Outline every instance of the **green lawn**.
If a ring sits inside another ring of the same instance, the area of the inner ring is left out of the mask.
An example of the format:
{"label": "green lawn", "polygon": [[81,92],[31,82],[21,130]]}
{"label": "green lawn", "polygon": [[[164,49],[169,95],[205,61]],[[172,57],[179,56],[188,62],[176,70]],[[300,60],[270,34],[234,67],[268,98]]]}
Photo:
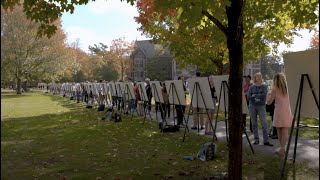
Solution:
{"label": "green lawn", "polygon": [[[27,93],[20,96],[8,93],[1,93],[1,179],[57,179],[63,177],[67,179],[187,179],[203,179],[222,176],[227,172],[227,145],[219,141],[217,156],[213,161],[208,162],[183,160],[183,156],[196,154],[202,144],[211,139],[191,133],[187,134],[186,142],[182,143],[183,131],[176,133],[159,133],[156,123],[148,121],[142,126],[143,119],[136,117],[131,121],[129,117],[124,117],[123,122],[119,123],[97,120],[104,114],[93,109],[85,109],[83,104],[78,104],[65,98],[48,94],[34,93]],[[279,179],[280,175],[279,169],[281,162],[277,156],[258,154],[253,155],[249,149],[244,149],[243,160],[243,179],[253,178],[260,179]],[[285,176],[289,179],[318,179],[319,175],[318,170],[308,169],[297,162],[294,167],[290,162]]]}

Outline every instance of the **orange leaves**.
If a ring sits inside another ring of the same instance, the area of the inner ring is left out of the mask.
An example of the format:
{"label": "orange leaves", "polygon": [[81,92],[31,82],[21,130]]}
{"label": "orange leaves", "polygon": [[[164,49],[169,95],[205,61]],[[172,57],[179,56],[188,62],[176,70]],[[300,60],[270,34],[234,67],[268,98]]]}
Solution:
{"label": "orange leaves", "polygon": [[319,48],[319,30],[317,33],[316,31],[314,35],[311,39],[310,42],[310,46],[314,48]]}
{"label": "orange leaves", "polygon": [[177,10],[173,9],[168,9],[164,12],[163,10],[160,10],[155,7],[155,0],[138,0],[137,5],[139,16],[135,18],[137,22],[142,24],[143,26],[148,25],[149,21],[155,20],[158,16],[161,22],[162,21],[166,18],[164,17],[172,17],[177,15]]}

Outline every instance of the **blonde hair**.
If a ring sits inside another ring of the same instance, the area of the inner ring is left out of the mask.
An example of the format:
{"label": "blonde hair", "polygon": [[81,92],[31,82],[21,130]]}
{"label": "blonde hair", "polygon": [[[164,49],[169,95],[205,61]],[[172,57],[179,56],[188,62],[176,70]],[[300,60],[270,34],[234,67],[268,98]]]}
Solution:
{"label": "blonde hair", "polygon": [[288,94],[287,93],[287,83],[285,75],[283,73],[279,73],[275,75],[273,81],[273,88],[275,88],[279,89],[280,92],[284,95]]}
{"label": "blonde hair", "polygon": [[257,83],[257,79],[256,81],[257,77],[257,76],[261,76],[262,84],[263,82],[263,77],[261,73],[259,72],[254,75],[254,79],[253,80],[255,85]]}

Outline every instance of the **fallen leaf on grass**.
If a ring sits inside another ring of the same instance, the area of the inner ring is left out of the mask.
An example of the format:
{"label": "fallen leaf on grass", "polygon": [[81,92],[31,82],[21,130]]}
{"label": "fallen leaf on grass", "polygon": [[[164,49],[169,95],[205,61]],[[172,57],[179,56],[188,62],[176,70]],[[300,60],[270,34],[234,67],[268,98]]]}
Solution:
{"label": "fallen leaf on grass", "polygon": [[163,175],[162,180],[168,180],[173,179],[173,176],[171,175],[167,175],[169,176],[164,176]]}
{"label": "fallen leaf on grass", "polygon": [[186,171],[184,172],[180,171],[179,174],[181,176],[189,176],[193,175],[194,172],[192,171],[188,172],[190,171]]}

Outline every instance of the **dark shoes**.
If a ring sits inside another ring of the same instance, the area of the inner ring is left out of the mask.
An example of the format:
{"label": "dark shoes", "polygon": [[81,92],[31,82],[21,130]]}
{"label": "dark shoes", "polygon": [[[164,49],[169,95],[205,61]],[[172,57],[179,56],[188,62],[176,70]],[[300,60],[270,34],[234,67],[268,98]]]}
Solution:
{"label": "dark shoes", "polygon": [[[198,127],[194,126],[190,128],[193,130],[197,130],[197,128]],[[203,130],[204,128],[202,125],[200,129]]]}
{"label": "dark shoes", "polygon": [[254,142],[254,146],[255,145],[259,144],[259,141],[255,140]]}
{"label": "dark shoes", "polygon": [[278,139],[278,136],[276,135],[272,135],[271,138],[274,139]]}
{"label": "dark shoes", "polygon": [[162,129],[163,127],[163,123],[161,122],[158,123],[159,129]]}
{"label": "dark shoes", "polygon": [[274,145],[268,142],[263,144],[266,146],[272,146]]}

